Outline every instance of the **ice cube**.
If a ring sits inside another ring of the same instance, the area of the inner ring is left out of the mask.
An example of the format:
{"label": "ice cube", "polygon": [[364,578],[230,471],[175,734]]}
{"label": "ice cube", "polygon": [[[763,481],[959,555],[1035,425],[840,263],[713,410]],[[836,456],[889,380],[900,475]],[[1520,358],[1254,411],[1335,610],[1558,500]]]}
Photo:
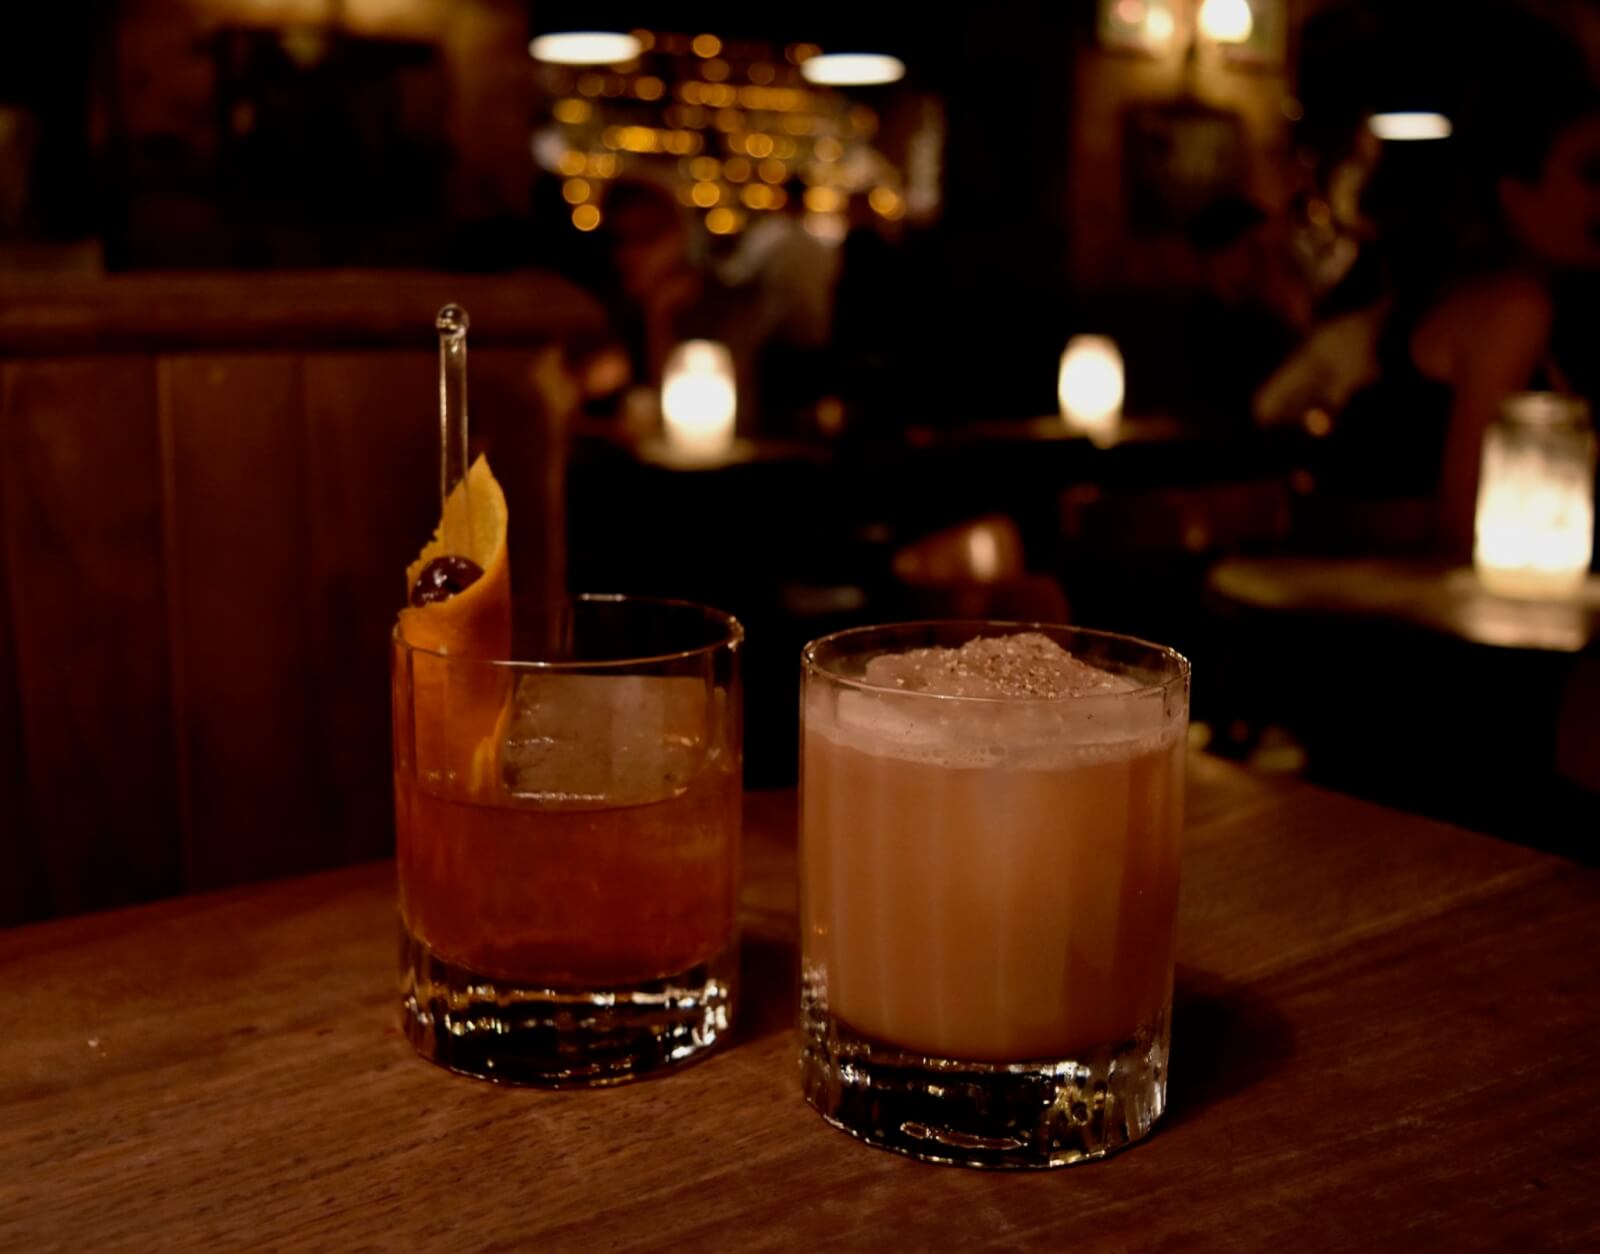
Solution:
{"label": "ice cube", "polygon": [[1007,636],[975,638],[956,648],[932,647],[874,656],[864,669],[867,682],[876,686],[941,695],[987,698],[1054,699],[1128,691],[1135,686],[1125,679],[1079,660],[1047,636],[1037,632],[1022,632]]}
{"label": "ice cube", "polygon": [[501,755],[503,785],[515,796],[552,804],[583,806],[630,806],[662,801],[681,795],[717,749],[718,736],[707,716],[707,684],[694,677],[537,673],[522,676],[517,682]]}
{"label": "ice cube", "polygon": [[[1081,661],[1041,633],[1019,633],[1011,636],[974,639],[959,648],[927,648],[876,656],[866,665],[864,679],[872,688],[842,689],[816,698],[807,718],[831,737],[875,755],[907,758],[955,767],[981,767],[1004,763],[1016,767],[1056,767],[1163,734],[1167,722],[1161,693]],[[939,697],[982,698],[977,700],[943,700]]]}
{"label": "ice cube", "polygon": [[924,749],[941,746],[949,740],[944,726],[948,715],[940,706],[913,700],[895,694],[843,689],[834,694],[823,691],[816,702],[817,714],[811,716],[821,721],[829,720],[824,702],[831,695],[834,701],[831,722],[841,733],[861,741]]}

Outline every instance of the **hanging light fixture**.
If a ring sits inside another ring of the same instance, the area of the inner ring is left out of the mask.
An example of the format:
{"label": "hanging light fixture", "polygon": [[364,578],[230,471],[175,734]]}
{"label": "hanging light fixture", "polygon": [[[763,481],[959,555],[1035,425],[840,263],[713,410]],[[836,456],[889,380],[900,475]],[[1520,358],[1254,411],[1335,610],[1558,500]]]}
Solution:
{"label": "hanging light fixture", "polygon": [[906,71],[905,63],[892,55],[875,53],[854,52],[815,55],[806,59],[800,67],[805,79],[813,84],[827,86],[867,86],[893,83],[903,78]]}
{"label": "hanging light fixture", "polygon": [[1433,111],[1395,111],[1374,113],[1369,119],[1368,128],[1377,138],[1387,141],[1417,141],[1440,140],[1449,138],[1453,132],[1452,122],[1446,115]]}
{"label": "hanging light fixture", "polygon": [[543,34],[530,41],[529,52],[534,59],[551,64],[582,66],[606,66],[626,63],[638,57],[644,48],[638,37],[620,32],[592,31],[568,31]]}

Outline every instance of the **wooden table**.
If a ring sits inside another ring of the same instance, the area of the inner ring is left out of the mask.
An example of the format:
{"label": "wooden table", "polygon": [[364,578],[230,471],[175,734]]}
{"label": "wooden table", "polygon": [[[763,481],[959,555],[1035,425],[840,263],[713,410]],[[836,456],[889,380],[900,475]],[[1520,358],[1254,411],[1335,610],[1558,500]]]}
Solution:
{"label": "wooden table", "polygon": [[496,1249],[1127,1248],[1594,1248],[1600,1234],[1600,873],[1292,782],[1260,780],[1203,757],[1192,763],[1171,1110],[1150,1140],[1107,1162],[1050,1173],[1000,1174],[927,1166],[862,1146],[823,1124],[798,1098],[792,1030],[795,907],[792,794],[751,797],[745,896],[746,1000],[741,1040],[682,1073],[610,1091],[556,1093],[502,1088],[446,1074],[416,1059],[396,1030],[392,869],[386,863],[0,933],[0,980],[8,1022],[0,1054],[0,1249],[207,1247]]}
{"label": "wooden table", "polygon": [[[1206,581],[1218,628],[1207,654],[1208,692],[1224,694],[1233,707],[1212,717],[1287,728],[1308,751],[1310,773],[1324,784],[1591,862],[1600,860],[1600,575],[1591,575],[1574,595],[1553,601],[1514,600],[1485,591],[1470,568],[1421,558],[1282,557],[1225,559],[1213,567]],[[1382,693],[1386,714],[1374,717],[1374,697]]]}
{"label": "wooden table", "polygon": [[1374,558],[1275,557],[1229,559],[1216,564],[1207,580],[1213,594],[1242,609],[1261,612],[1385,620],[1478,646],[1575,654],[1600,641],[1600,576],[1589,576],[1581,590],[1567,598],[1543,601],[1506,598],[1484,590],[1470,567],[1422,559]]}

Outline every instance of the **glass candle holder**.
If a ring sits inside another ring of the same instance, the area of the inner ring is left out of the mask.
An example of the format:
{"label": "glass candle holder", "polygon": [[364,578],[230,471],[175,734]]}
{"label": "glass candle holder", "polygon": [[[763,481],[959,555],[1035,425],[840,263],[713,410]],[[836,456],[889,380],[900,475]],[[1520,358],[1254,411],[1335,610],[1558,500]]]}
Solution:
{"label": "glass candle holder", "polygon": [[1481,583],[1492,592],[1517,598],[1558,599],[1574,595],[1582,586],[1592,558],[1596,440],[1587,405],[1582,400],[1554,393],[1527,393],[1512,397],[1485,435],[1475,518],[1474,564]]}

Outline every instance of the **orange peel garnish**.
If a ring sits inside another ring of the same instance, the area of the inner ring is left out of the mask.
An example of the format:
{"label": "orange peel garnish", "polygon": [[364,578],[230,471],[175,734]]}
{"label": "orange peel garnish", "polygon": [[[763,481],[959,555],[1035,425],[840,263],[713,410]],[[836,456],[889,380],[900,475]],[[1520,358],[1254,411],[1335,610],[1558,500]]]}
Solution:
{"label": "orange peel garnish", "polygon": [[509,658],[511,638],[511,607],[507,536],[508,514],[504,494],[483,455],[472,464],[466,479],[451,492],[435,535],[406,570],[407,599],[420,573],[436,557],[452,555],[468,557],[483,570],[483,576],[462,591],[440,602],[401,609],[399,620],[401,636],[414,647],[455,656],[502,659]]}
{"label": "orange peel garnish", "polygon": [[[483,570],[481,578],[444,600],[400,610],[397,634],[415,650],[410,656],[417,775],[451,791],[480,797],[495,787],[499,728],[510,691],[510,672],[500,668],[454,665],[449,658],[501,660],[510,658],[512,623],[505,496],[484,457],[480,456],[447,499],[437,531],[405,573],[407,597],[424,567],[440,555],[467,556]],[[396,709],[401,706],[398,675]]]}

